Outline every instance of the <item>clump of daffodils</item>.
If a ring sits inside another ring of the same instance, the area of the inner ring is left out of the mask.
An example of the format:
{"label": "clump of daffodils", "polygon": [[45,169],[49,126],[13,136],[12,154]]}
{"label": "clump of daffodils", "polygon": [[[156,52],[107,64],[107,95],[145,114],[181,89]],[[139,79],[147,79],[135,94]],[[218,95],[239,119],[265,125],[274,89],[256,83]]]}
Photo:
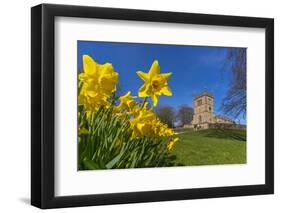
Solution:
{"label": "clump of daffodils", "polygon": [[113,65],[109,63],[103,64],[99,64],[94,61],[91,57],[87,55],[83,55],[83,68],[84,72],[79,75],[79,79],[81,83],[83,83],[78,99],[79,105],[84,105],[88,112],[99,110],[98,109],[103,106],[109,106],[110,104],[108,100],[112,94],[112,93],[116,91],[116,87],[118,80],[118,73],[114,71]]}
{"label": "clump of daffodils", "polygon": [[[116,97],[116,93],[119,75],[114,69],[112,64],[108,63],[103,64],[99,64],[92,58],[88,55],[83,55],[83,72],[79,74],[79,92],[78,101],[79,107],[82,107],[85,113],[87,120],[91,120],[94,114],[98,113],[102,110],[107,110],[112,113],[112,117],[109,119],[117,120],[128,124],[128,128],[126,130],[130,136],[129,140],[143,140],[145,137],[155,141],[160,141],[168,138],[168,142],[166,145],[166,150],[168,153],[173,150],[178,140],[175,136],[175,132],[160,120],[154,112],[153,109],[158,103],[158,99],[160,95],[172,96],[172,93],[168,85],[168,81],[172,74],[173,73],[160,73],[160,67],[157,60],[154,61],[150,69],[147,73],[142,71],[137,71],[137,75],[145,82],[139,89],[137,96],[132,95],[130,91],[120,97]],[[79,124],[78,131],[78,135],[84,135],[91,134],[94,130],[90,128],[90,124]],[[152,103],[152,107],[149,107],[148,98],[150,98]],[[143,101],[136,101],[136,98],[141,99],[142,97]],[[82,116],[79,113],[78,117],[80,121]],[[121,144],[120,139],[118,139],[118,144]]]}

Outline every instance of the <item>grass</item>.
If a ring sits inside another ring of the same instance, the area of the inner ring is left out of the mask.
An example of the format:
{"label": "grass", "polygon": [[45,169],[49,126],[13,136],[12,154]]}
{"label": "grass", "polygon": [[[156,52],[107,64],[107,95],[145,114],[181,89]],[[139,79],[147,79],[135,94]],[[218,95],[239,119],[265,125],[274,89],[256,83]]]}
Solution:
{"label": "grass", "polygon": [[193,132],[183,133],[179,134],[180,139],[172,154],[176,155],[176,163],[179,165],[203,165],[226,164],[246,164],[246,130],[234,130],[210,129]]}

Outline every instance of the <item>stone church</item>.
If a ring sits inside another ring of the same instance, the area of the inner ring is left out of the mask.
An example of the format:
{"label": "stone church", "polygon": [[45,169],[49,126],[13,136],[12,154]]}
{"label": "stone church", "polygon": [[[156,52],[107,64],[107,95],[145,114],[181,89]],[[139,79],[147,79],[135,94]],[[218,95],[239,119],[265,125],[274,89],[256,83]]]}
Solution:
{"label": "stone church", "polygon": [[215,115],[214,112],[214,96],[205,89],[205,91],[199,95],[195,95],[194,98],[194,112],[193,119],[191,123],[193,128],[198,129],[206,129],[210,128],[216,124],[234,124],[236,123],[232,120],[224,116]]}

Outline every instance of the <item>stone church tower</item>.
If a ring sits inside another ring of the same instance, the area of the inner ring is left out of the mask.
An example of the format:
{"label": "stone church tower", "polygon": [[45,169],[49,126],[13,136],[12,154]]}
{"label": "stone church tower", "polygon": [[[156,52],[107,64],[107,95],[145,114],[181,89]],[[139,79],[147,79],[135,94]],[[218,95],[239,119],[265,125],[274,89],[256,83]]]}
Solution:
{"label": "stone church tower", "polygon": [[210,93],[206,91],[206,88],[205,91],[199,95],[197,97],[195,94],[194,99],[194,112],[192,124],[194,127],[195,128],[204,128],[202,129],[208,128],[208,124],[210,123],[214,123],[215,122],[214,119],[214,96]]}

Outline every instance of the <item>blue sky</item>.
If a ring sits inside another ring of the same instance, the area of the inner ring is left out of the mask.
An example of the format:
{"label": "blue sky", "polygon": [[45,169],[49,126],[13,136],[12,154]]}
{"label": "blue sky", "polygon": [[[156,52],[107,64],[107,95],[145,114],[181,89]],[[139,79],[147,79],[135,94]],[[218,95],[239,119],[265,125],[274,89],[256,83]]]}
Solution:
{"label": "blue sky", "polygon": [[[101,64],[108,62],[112,64],[114,68],[119,74],[119,85],[121,90],[121,94],[125,94],[129,90],[136,96],[139,88],[144,82],[137,76],[136,72],[141,71],[148,72],[154,60],[158,60],[160,67],[161,73],[171,72],[173,73],[168,83],[173,93],[172,97],[164,96],[160,96],[159,101],[159,105],[169,105],[176,108],[182,104],[186,104],[193,107],[193,95],[201,93],[206,88],[210,92],[214,94],[215,100],[215,114],[224,115],[220,110],[220,104],[226,93],[229,86],[230,76],[229,67],[225,61],[226,53],[229,48],[223,47],[190,46],[180,45],[145,44],[131,43],[104,42],[84,41],[78,41],[78,69],[82,69],[82,56],[85,54],[89,55],[97,62]],[[241,123],[246,123],[246,118],[239,117]]]}

